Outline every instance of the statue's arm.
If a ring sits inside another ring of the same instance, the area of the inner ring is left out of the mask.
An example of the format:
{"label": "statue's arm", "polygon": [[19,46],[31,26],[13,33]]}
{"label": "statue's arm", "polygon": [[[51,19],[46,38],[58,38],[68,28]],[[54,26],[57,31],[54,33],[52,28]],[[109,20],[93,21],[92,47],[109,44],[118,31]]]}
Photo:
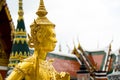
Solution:
{"label": "statue's arm", "polygon": [[22,80],[24,76],[25,73],[24,72],[21,68],[20,70],[20,67],[16,66],[10,75],[8,76],[6,80]]}
{"label": "statue's arm", "polygon": [[24,77],[23,73],[18,70],[14,70],[7,78],[6,80],[22,80],[23,76]]}
{"label": "statue's arm", "polygon": [[22,80],[28,72],[28,70],[30,67],[30,63],[28,62],[23,62],[19,63],[13,70],[12,73],[8,76],[6,80]]}

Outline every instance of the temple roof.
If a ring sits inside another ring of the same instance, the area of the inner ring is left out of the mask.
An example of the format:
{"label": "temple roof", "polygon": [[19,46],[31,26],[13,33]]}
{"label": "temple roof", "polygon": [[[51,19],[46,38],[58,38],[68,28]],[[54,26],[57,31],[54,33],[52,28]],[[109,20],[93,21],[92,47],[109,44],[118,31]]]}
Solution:
{"label": "temple roof", "polygon": [[6,0],[0,0],[0,46],[1,46],[0,50],[3,50],[2,53],[0,51],[0,72],[3,78],[3,80],[6,76],[6,72],[3,70],[7,70],[7,68],[9,61],[9,56],[11,51],[13,38],[15,36],[13,34],[14,30],[14,26],[11,16],[8,6],[6,2]]}
{"label": "temple roof", "polygon": [[47,57],[48,61],[50,59],[54,59],[53,65],[55,69],[59,72],[68,72],[70,75],[72,80],[74,77],[76,80],[77,74],[76,72],[79,70],[80,66],[80,65],[75,56],[71,54],[62,53],[58,53],[52,52],[48,54]]}
{"label": "temple roof", "polygon": [[[14,30],[14,26],[9,10],[7,4],[5,0],[0,0],[0,43],[2,44],[0,44],[5,52],[8,59],[10,54],[10,53],[12,45],[13,34]],[[5,61],[3,60],[1,60],[0,61],[0,65],[2,65],[2,62],[1,61]],[[1,59],[1,56],[0,58]]]}

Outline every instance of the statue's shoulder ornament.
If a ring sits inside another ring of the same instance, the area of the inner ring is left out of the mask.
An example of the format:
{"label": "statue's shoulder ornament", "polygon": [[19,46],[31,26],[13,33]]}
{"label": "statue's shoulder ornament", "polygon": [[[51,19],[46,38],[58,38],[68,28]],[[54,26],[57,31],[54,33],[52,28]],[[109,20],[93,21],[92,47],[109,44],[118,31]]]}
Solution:
{"label": "statue's shoulder ornament", "polygon": [[33,69],[34,65],[34,58],[30,57],[29,58],[22,60],[14,69],[15,71],[20,72],[24,74],[28,74],[31,73],[34,68]]}

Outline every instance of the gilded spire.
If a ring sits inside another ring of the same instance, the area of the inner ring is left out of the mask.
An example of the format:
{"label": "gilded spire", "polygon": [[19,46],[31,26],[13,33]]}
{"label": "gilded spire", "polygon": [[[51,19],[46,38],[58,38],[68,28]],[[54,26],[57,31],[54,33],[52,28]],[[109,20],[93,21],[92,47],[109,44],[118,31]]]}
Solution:
{"label": "gilded spire", "polygon": [[15,36],[13,41],[12,50],[11,52],[9,61],[10,61],[8,66],[10,67],[14,67],[17,63],[18,65],[18,61],[19,62],[23,59],[29,56],[30,54],[28,45],[27,40],[27,38],[26,33],[27,35],[25,25],[23,17],[23,13],[22,0],[18,0],[19,2],[19,9],[18,14],[19,16],[17,22],[17,26],[15,32]]}
{"label": "gilded spire", "polygon": [[19,18],[17,19],[21,20],[19,19],[23,19],[23,13],[24,15],[22,4],[23,6],[22,1],[23,0],[19,0],[19,8],[18,12]]}
{"label": "gilded spire", "polygon": [[[17,20],[17,28],[16,28],[17,33],[16,34],[18,34],[20,31],[26,35],[26,32],[25,31],[27,31],[25,30],[25,23],[24,23],[24,19],[23,18],[24,18],[23,15],[25,13],[23,12],[23,2],[22,2],[23,0],[18,0],[19,1],[18,4],[19,6],[18,6],[18,20]],[[20,34],[22,34],[20,33]],[[25,33],[24,32],[25,32]]]}
{"label": "gilded spire", "polygon": [[36,13],[39,17],[43,17],[47,15],[48,11],[47,13],[46,9],[44,5],[44,1],[42,0],[40,0],[40,5],[37,12]]}

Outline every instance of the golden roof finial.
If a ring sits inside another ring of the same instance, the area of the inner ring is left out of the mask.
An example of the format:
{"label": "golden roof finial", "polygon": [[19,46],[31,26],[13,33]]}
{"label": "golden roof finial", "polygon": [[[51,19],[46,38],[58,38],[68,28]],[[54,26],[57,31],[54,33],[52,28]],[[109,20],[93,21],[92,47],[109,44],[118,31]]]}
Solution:
{"label": "golden roof finial", "polygon": [[47,13],[46,9],[44,5],[44,1],[42,0],[40,0],[40,5],[37,12],[36,13],[39,17],[43,17],[47,15],[48,11]]}
{"label": "golden roof finial", "polygon": [[19,19],[23,19],[23,13],[24,15],[22,4],[23,6],[22,1],[23,0],[19,0],[19,10],[18,11]]}

